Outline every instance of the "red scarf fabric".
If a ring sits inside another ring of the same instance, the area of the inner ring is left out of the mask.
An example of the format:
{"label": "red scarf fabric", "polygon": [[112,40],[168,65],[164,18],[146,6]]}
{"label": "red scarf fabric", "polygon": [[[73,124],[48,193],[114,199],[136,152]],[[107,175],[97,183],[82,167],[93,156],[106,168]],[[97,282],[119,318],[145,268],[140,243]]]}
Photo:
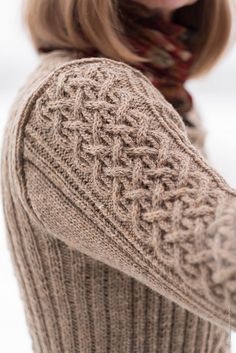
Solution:
{"label": "red scarf fabric", "polygon": [[[186,114],[193,108],[193,100],[190,94],[183,85],[190,74],[190,70],[194,60],[194,56],[190,49],[190,40],[194,34],[194,30],[183,26],[174,22],[164,20],[157,11],[148,9],[147,7],[132,0],[119,0],[120,7],[119,10],[124,31],[123,35],[133,51],[148,59],[148,63],[133,64],[134,67],[140,70],[148,77],[155,87],[157,87],[169,103],[171,103],[182,117],[185,124],[191,126]],[[95,50],[91,54],[92,56],[103,55]]]}
{"label": "red scarf fabric", "polygon": [[160,91],[164,96],[174,107],[185,120],[186,113],[192,109],[193,105],[193,100],[190,94],[183,85],[189,76],[192,65],[194,61],[194,55],[190,48],[191,37],[195,34],[194,30],[164,19],[160,15],[157,11],[148,9],[144,6],[133,1],[126,1],[125,7],[122,11],[126,11],[127,15],[124,20],[125,24],[126,37],[128,41],[137,54],[149,59],[148,63],[135,64],[135,67],[141,70]]}

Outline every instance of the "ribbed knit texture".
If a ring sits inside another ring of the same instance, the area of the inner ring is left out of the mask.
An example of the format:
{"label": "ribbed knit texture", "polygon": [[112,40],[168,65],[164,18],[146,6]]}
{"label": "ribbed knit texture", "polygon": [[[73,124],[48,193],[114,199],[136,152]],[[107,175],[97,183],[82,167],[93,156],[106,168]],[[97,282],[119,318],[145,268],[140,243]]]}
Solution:
{"label": "ribbed knit texture", "polygon": [[104,58],[75,59],[72,53],[57,51],[52,54],[45,54],[41,64],[30,77],[14,102],[5,132],[2,154],[2,180],[3,202],[9,246],[23,301],[34,352],[45,353],[229,353],[229,328],[236,330],[236,193],[216,171],[209,166],[203,152],[204,132],[199,119],[193,118],[196,128],[186,129],[180,116],[143,74],[128,65]]}

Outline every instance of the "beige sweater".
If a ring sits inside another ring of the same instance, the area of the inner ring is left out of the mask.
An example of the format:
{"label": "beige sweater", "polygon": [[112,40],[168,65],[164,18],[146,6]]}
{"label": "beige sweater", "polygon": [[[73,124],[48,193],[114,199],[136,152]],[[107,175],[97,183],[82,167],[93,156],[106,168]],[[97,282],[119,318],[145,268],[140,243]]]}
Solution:
{"label": "beige sweater", "polygon": [[105,58],[82,59],[63,51],[57,51],[51,54],[43,54],[41,63],[19,92],[6,125],[2,155],[2,186],[4,213],[10,250],[21,292],[34,353],[228,353],[230,329],[236,330],[236,193],[207,161],[203,154],[203,132],[200,121],[195,118],[196,128],[191,130],[186,129],[180,116],[143,74],[126,64]]}

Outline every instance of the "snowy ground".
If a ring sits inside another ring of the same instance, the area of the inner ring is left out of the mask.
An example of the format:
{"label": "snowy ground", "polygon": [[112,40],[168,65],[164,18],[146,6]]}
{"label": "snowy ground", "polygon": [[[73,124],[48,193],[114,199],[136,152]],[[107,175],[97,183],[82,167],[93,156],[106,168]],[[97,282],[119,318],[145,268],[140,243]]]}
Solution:
{"label": "snowy ground", "polygon": [[[230,51],[222,62],[207,78],[196,81],[189,82],[188,86],[192,92],[202,116],[208,135],[206,144],[210,163],[222,174],[232,187],[236,188],[236,83],[236,47]],[[19,87],[23,84],[26,77],[35,67],[38,59],[31,47],[29,41],[20,24],[19,13],[20,0],[0,1],[0,45],[1,49],[0,64],[0,133],[3,131],[10,105]],[[7,353],[32,353],[31,345],[25,321],[22,303],[19,296],[19,292],[7,247],[2,213],[0,213],[0,229],[1,233],[0,244],[0,352]],[[232,353],[236,353],[236,332],[232,336]],[[0,142],[2,137],[0,134]]]}

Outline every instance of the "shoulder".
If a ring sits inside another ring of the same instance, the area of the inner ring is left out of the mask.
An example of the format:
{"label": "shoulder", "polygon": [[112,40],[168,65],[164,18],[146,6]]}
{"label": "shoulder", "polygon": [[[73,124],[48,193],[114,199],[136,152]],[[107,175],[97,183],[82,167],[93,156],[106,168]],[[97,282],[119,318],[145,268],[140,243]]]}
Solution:
{"label": "shoulder", "polygon": [[177,113],[158,90],[154,87],[148,78],[139,70],[125,63],[107,58],[84,58],[67,62],[54,70],[47,76],[39,87],[35,89],[28,102],[25,111],[25,117],[27,121],[27,127],[37,122],[42,127],[46,121],[48,125],[50,120],[54,125],[60,111],[60,117],[71,121],[80,113],[89,114],[93,111],[101,112],[107,110],[116,114],[123,114],[123,118],[129,114],[133,115],[136,111],[136,119],[142,115],[154,119],[156,114],[160,114],[165,116],[182,130],[185,130],[182,120]]}
{"label": "shoulder", "polygon": [[[47,77],[34,95],[37,100],[40,97],[45,93],[54,92],[54,95],[50,95],[50,99],[61,97],[66,98],[74,95],[75,91],[83,90],[85,94],[83,98],[88,98],[88,92],[100,92],[99,97],[106,97],[107,93],[116,92],[121,96],[124,96],[128,94],[137,94],[139,97],[143,95],[148,99],[158,98],[161,102],[164,98],[158,90],[153,86],[148,78],[139,70],[125,63],[106,58],[93,58],[84,58],[70,61],[63,64],[53,70]],[[89,100],[96,99],[97,96],[91,96]]]}
{"label": "shoulder", "polygon": [[[148,91],[144,93],[152,95],[155,90],[148,78],[139,70],[125,63],[107,58],[98,57],[98,58],[93,57],[91,58],[84,58],[70,61],[56,68],[47,80],[47,85],[62,85],[67,82],[73,82],[79,85],[81,84],[92,85],[97,88],[102,84],[103,89],[109,86],[117,90],[124,87],[134,90],[138,88],[133,83],[139,83],[138,89],[142,91],[145,87],[149,87]],[[66,78],[66,82],[62,80]],[[159,95],[161,96],[160,92],[158,91]]]}
{"label": "shoulder", "polygon": [[[159,149],[171,148],[176,140],[180,146],[186,138],[185,128],[181,118],[171,105],[164,98],[161,94],[140,71],[124,63],[105,58],[90,58],[69,61],[53,70],[35,90],[25,106],[22,116],[21,126],[18,130],[18,140],[16,157],[18,173],[19,188],[24,204],[28,205],[27,186],[27,179],[30,174],[29,166],[34,164],[38,170],[42,171],[54,180],[56,174],[64,179],[69,170],[70,175],[76,171],[82,180],[93,175],[93,180],[97,181],[97,174],[100,174],[99,185],[105,189],[112,173],[118,173],[117,162],[124,164],[124,173],[131,168],[135,159],[150,156],[150,167]],[[66,183],[62,182],[59,186],[64,188]]]}

